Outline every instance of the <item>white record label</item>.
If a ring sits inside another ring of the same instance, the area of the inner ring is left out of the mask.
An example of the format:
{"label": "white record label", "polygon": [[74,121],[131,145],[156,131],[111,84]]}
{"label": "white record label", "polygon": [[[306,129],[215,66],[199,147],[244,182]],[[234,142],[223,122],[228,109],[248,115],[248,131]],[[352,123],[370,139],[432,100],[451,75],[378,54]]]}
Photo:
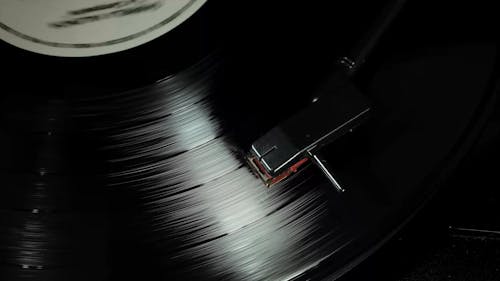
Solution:
{"label": "white record label", "polygon": [[92,56],[106,54],[125,50],[143,44],[156,38],[173,29],[194,14],[207,0],[0,0],[0,39],[18,47],[34,52],[48,55],[73,57]]}

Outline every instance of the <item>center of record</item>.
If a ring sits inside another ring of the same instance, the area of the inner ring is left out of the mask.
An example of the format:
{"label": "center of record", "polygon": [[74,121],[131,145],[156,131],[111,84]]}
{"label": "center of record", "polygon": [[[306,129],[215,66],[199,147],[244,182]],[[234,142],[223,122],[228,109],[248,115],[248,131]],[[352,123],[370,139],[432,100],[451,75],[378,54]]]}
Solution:
{"label": "center of record", "polygon": [[21,48],[38,53],[56,56],[66,56],[71,57],[92,56],[116,52],[132,48],[152,40],[168,32],[190,17],[207,1],[205,0],[59,0],[38,1],[33,0],[2,0],[0,6],[0,39]]}

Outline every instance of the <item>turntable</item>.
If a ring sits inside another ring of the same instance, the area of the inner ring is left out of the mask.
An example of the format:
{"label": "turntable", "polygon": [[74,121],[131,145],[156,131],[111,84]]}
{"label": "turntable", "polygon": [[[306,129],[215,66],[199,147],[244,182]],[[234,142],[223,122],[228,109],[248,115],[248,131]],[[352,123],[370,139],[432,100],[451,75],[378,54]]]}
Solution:
{"label": "turntable", "polygon": [[0,5],[0,54],[4,71],[0,100],[1,174],[4,183],[0,191],[0,280],[337,280],[384,244],[426,203],[473,142],[493,97],[495,48],[488,45],[448,48],[432,56],[423,51],[388,64],[387,56],[402,44],[391,45],[418,4],[401,10],[405,1],[390,1],[387,6],[373,3],[359,10],[360,0],[332,7],[324,3],[251,4],[228,1],[182,0],[66,1],[54,0],[44,2],[4,0]]}

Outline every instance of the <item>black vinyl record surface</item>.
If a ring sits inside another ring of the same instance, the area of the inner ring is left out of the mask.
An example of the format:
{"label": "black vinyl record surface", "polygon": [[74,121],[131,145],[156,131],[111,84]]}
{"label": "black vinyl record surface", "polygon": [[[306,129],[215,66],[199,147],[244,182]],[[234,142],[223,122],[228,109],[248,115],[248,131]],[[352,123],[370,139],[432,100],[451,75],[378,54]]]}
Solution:
{"label": "black vinyl record surface", "polygon": [[[251,171],[244,160],[244,154],[254,140],[302,105],[328,72],[335,58],[351,45],[352,37],[335,43],[324,38],[339,19],[325,17],[325,9],[290,5],[286,11],[270,7],[266,10],[210,1],[193,17],[171,32],[144,45],[115,54],[87,58],[59,58],[33,54],[2,43],[2,56],[10,62],[0,98],[0,176],[3,182],[0,192],[0,280],[283,280],[334,279],[358,263],[398,229],[435,191],[437,182],[454,164],[470,144],[495,86],[493,71],[497,49],[487,44],[437,48],[431,52],[426,49],[398,59],[396,63],[376,67],[363,87],[376,109],[373,119],[362,128],[327,151],[336,173],[348,190],[343,194],[337,193],[319,171],[310,166],[269,190]],[[299,21],[300,15],[316,12],[318,16]],[[239,10],[240,14],[224,12],[223,5]]]}

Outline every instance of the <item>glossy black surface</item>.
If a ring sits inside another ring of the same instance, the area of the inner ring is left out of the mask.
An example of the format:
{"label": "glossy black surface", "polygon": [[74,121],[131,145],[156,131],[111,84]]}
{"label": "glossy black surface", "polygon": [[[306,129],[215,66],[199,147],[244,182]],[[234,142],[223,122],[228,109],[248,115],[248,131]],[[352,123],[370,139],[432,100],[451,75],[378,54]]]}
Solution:
{"label": "glossy black surface", "polygon": [[[365,130],[357,132],[329,152],[335,171],[349,191],[342,195],[335,192],[319,171],[309,168],[269,190],[249,170],[242,156],[254,139],[302,104],[329,65],[327,47],[302,42],[304,36],[315,43],[325,40],[298,28],[278,35],[274,32],[301,24],[277,21],[272,13],[262,15],[276,20],[255,25],[255,30],[242,27],[241,34],[230,40],[214,55],[207,55],[203,49],[201,62],[173,73],[162,80],[145,87],[122,90],[123,86],[91,79],[81,87],[84,75],[59,83],[43,73],[40,85],[14,71],[6,78],[1,97],[0,133],[2,137],[0,173],[4,182],[0,191],[0,278],[7,280],[118,280],[134,278],[144,280],[284,280],[294,278],[336,278],[357,258],[364,255],[402,223],[436,188],[432,183],[456,152],[464,149],[463,137],[475,123],[477,115],[491,95],[490,87],[496,48],[487,43],[412,52],[399,62],[377,67],[366,84],[377,111],[374,119]],[[322,18],[309,21],[312,26],[326,20]],[[270,25],[272,30],[258,33]],[[132,67],[138,75],[141,68]]]}

